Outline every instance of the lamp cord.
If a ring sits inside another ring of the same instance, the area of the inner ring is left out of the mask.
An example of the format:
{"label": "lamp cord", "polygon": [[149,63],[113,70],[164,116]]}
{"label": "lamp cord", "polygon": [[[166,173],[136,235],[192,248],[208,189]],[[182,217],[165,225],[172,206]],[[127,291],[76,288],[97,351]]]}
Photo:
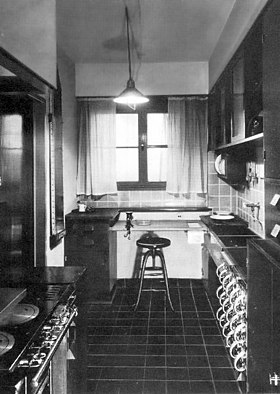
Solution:
{"label": "lamp cord", "polygon": [[131,60],[130,47],[130,43],[129,26],[129,22],[128,9],[126,5],[125,9],[127,29],[127,37],[128,51],[128,55],[129,71],[129,80],[133,79],[132,78],[131,69]]}

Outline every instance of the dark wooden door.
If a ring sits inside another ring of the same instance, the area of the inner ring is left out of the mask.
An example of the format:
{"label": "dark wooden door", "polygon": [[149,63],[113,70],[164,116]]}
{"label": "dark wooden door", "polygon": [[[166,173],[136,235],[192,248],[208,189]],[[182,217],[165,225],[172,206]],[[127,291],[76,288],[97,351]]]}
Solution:
{"label": "dark wooden door", "polygon": [[7,267],[14,269],[31,267],[34,265],[33,194],[33,118],[32,101],[26,97],[0,96],[0,215],[1,219],[0,226],[0,266],[3,270]]}

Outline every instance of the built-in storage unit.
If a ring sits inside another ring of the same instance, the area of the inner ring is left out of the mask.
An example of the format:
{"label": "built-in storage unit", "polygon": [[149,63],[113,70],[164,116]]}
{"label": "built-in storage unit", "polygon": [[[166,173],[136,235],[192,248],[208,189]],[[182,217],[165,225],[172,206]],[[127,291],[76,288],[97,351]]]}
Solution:
{"label": "built-in storage unit", "polygon": [[249,242],[248,265],[248,304],[247,308],[248,312],[248,356],[247,389],[247,393],[279,393],[280,371],[280,329],[280,289],[279,285],[280,281],[280,247],[272,241],[261,240]]}
{"label": "built-in storage unit", "polygon": [[235,159],[234,164],[236,171],[227,171],[226,175],[218,174],[223,180],[237,189],[243,188],[246,183],[246,162],[254,161],[255,145],[263,146],[263,118],[264,114],[263,107],[263,75],[266,70],[263,67],[263,60],[265,56],[263,53],[263,44],[264,38],[263,19],[267,19],[266,10],[265,10],[256,21],[230,61],[209,94],[209,150],[215,150],[218,155],[222,154]]}
{"label": "built-in storage unit", "polygon": [[262,84],[263,74],[262,66],[263,50],[263,27],[262,15],[255,23],[251,30],[234,55],[211,91],[209,97],[209,149],[213,150],[231,147],[253,137],[262,132],[263,98]]}
{"label": "built-in storage unit", "polygon": [[265,157],[265,177],[268,178],[280,179],[280,162],[279,158],[280,146],[280,113],[279,109],[280,95],[280,53],[279,49],[280,35],[280,31],[279,27],[280,23],[280,4],[279,0],[273,0],[264,15],[264,20],[263,24],[264,30],[263,57],[263,95],[264,117],[264,145],[266,154]]}
{"label": "built-in storage unit", "polygon": [[93,212],[87,212],[83,213],[76,211],[66,215],[65,261],[65,265],[86,266],[87,270],[85,277],[83,293],[85,299],[90,300],[100,300],[105,301],[111,299],[111,294],[116,278],[116,268],[113,261],[110,267],[109,248],[109,237],[108,230],[114,219],[119,212],[115,209],[103,209],[98,209]]}

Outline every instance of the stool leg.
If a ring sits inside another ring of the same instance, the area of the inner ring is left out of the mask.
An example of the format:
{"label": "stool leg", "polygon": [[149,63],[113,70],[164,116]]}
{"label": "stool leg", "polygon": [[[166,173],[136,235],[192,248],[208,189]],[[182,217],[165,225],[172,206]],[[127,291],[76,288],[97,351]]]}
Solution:
{"label": "stool leg", "polygon": [[136,311],[138,307],[142,291],[144,278],[145,270],[148,258],[151,254],[151,252],[150,250],[146,252],[144,256],[141,271],[140,283],[139,287],[137,299],[136,303],[134,307],[134,311]]}
{"label": "stool leg", "polygon": [[163,254],[161,250],[157,250],[158,254],[161,260],[163,270],[163,274],[165,282],[167,297],[172,311],[175,312],[171,299],[169,289],[168,279],[167,272],[164,255]]}

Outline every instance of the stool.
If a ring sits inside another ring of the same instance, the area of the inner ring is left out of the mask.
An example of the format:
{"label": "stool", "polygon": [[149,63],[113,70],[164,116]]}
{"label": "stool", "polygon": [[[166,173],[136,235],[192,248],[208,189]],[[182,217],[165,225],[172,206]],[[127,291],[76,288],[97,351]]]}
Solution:
{"label": "stool", "polygon": [[[148,238],[143,238],[136,241],[137,246],[149,249],[145,253],[142,261],[142,265],[140,271],[141,272],[139,289],[136,303],[134,309],[135,312],[138,307],[142,291],[155,291],[155,289],[151,289],[143,290],[143,284],[145,272],[149,271],[153,271],[152,276],[162,275],[164,279],[165,283],[165,289],[170,306],[174,313],[174,310],[170,296],[168,281],[167,271],[164,256],[162,252],[162,248],[168,247],[171,243],[169,239],[165,238],[153,237],[146,237]],[[147,268],[147,262],[150,255],[152,258],[152,266]],[[160,259],[160,266],[156,266],[155,261],[157,255]]]}

